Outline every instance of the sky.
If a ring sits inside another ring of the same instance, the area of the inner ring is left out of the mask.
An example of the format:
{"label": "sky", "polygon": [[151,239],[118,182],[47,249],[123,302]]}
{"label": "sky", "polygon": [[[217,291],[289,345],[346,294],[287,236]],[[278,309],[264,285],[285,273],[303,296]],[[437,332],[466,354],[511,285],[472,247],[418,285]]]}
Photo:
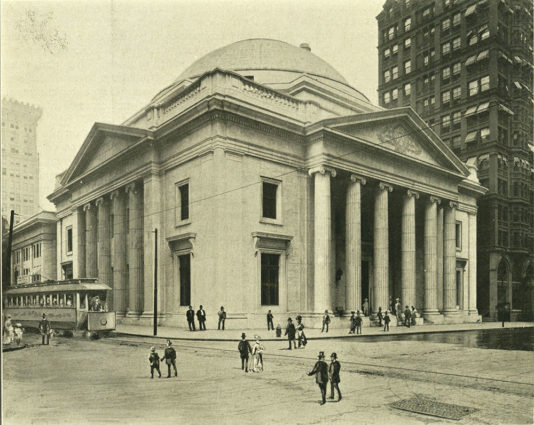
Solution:
{"label": "sky", "polygon": [[120,124],[148,103],[157,92],[174,81],[181,72],[197,59],[213,50],[239,40],[254,38],[273,38],[297,45],[307,41],[314,53],[328,62],[343,75],[348,82],[376,103],[378,82],[377,27],[376,17],[382,8],[384,0],[91,0],[35,1],[1,0],[1,86],[2,96],[33,104],[42,108],[43,114],[37,126],[37,141],[40,160],[40,208],[55,209],[46,198],[54,189],[56,175],[67,169],[94,123],[99,122]]}

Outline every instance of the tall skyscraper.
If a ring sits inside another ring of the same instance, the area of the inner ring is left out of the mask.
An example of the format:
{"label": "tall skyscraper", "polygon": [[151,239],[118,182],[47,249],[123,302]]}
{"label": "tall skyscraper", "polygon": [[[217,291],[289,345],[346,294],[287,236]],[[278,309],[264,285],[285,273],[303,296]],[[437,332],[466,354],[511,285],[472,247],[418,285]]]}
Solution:
{"label": "tall skyscraper", "polygon": [[[387,0],[377,18],[379,31],[379,103],[386,108],[409,105],[416,110],[461,159],[478,167],[479,181],[490,190],[479,202],[477,239],[478,243],[477,280],[478,310],[485,317],[496,318],[500,307],[508,304],[512,311],[512,318],[532,318],[534,299],[534,221],[533,60],[533,3],[529,0]],[[461,271],[462,265],[459,261],[456,268]]]}
{"label": "tall skyscraper", "polygon": [[2,216],[9,220],[10,210],[15,210],[15,223],[22,221],[38,212],[39,206],[39,159],[37,150],[36,137],[37,124],[42,114],[42,110],[38,107],[10,99],[2,99],[2,186]]}

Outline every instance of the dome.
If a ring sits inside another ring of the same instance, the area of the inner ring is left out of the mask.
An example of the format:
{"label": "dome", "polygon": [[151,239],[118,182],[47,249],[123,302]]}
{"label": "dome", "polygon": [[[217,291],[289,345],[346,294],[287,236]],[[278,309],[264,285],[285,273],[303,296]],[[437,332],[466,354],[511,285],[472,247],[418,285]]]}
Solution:
{"label": "dome", "polygon": [[207,72],[217,68],[233,71],[246,76],[254,75],[255,79],[263,83],[278,83],[289,82],[297,78],[299,74],[305,73],[323,79],[334,81],[348,86],[347,81],[329,64],[311,52],[308,44],[302,44],[300,48],[281,41],[269,39],[250,39],[236,42],[211,52],[196,61],[190,66],[178,77],[177,81],[198,77]]}

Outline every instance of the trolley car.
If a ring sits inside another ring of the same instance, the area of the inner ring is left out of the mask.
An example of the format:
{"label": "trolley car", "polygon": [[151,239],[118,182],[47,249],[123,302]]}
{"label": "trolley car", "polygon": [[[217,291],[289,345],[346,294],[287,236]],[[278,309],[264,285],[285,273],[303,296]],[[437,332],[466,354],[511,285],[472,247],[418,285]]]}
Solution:
{"label": "trolley car", "polygon": [[43,314],[45,314],[53,329],[66,330],[72,330],[105,331],[114,330],[116,321],[115,312],[106,310],[106,297],[111,288],[105,284],[99,282],[95,279],[72,279],[61,281],[53,281],[24,285],[18,285],[5,291],[3,295],[4,316],[10,315],[13,322],[20,322],[24,327],[37,328]]}

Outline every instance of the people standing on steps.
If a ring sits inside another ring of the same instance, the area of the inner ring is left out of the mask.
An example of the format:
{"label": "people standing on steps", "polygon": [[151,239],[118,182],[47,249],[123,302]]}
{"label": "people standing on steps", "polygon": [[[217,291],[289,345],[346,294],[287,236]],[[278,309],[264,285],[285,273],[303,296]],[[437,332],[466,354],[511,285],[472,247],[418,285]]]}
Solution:
{"label": "people standing on steps", "polygon": [[199,330],[206,330],[206,324],[205,326],[206,318],[206,313],[201,304],[199,307],[199,309],[196,314],[197,315],[197,319],[199,323]]}
{"label": "people standing on steps", "polygon": [[273,315],[271,312],[271,310],[268,310],[267,317],[267,327],[268,331],[270,330],[274,330],[273,319],[274,316]]}
{"label": "people standing on steps", "polygon": [[350,321],[350,325],[349,334],[354,334],[356,329],[356,321],[355,312],[353,311],[351,311],[351,315],[349,319]]}
{"label": "people standing on steps", "polygon": [[416,325],[417,311],[414,306],[411,306],[411,325],[414,326]]}
{"label": "people standing on steps", "polygon": [[368,316],[369,314],[369,303],[367,298],[365,298],[363,303],[362,306],[362,311],[364,316]]}
{"label": "people standing on steps", "polygon": [[324,332],[326,328],[326,332],[328,332],[329,328],[330,321],[330,317],[327,309],[325,312],[323,316],[322,324],[322,328],[321,332]]}
{"label": "people standing on steps", "polygon": [[195,323],[194,321],[195,313],[192,306],[190,305],[188,310],[186,312],[186,316],[190,331],[195,331]]}
{"label": "people standing on steps", "polygon": [[405,306],[404,315],[404,325],[410,328],[411,324],[411,311],[408,305]]}
{"label": "people standing on steps", "polygon": [[380,326],[381,328],[382,324],[383,316],[382,309],[380,306],[378,309],[377,317],[379,321],[378,326]]}
{"label": "people standing on steps", "polygon": [[362,334],[362,318],[360,315],[360,311],[358,310],[356,314],[355,320],[356,330],[356,334]]}

